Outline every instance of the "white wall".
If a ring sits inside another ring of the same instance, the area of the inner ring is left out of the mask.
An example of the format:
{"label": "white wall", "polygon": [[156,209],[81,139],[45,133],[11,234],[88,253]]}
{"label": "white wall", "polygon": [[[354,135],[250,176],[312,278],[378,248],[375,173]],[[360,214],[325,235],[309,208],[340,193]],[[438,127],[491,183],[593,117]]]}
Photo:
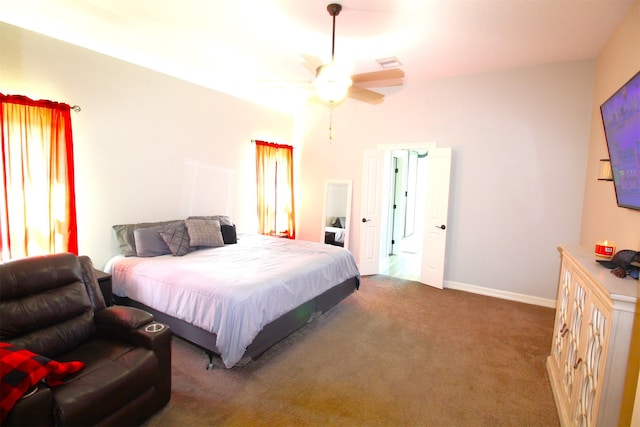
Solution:
{"label": "white wall", "polygon": [[113,224],[182,218],[192,214],[228,214],[235,220],[240,232],[256,230],[254,146],[249,141],[254,138],[291,143],[294,125],[291,117],[256,105],[81,48],[0,23],[0,92],[81,105],[82,111],[72,115],[76,172],[76,195],[80,254],[90,255],[96,266],[101,267],[116,251],[110,230]]}
{"label": "white wall", "polygon": [[359,257],[362,152],[366,148],[375,148],[380,144],[432,142],[453,148],[453,161],[445,281],[555,300],[559,259],[556,247],[561,244],[577,244],[579,239],[593,82],[594,65],[592,61],[579,61],[447,79],[417,84],[408,79],[409,86],[391,91],[383,104],[373,106],[349,100],[333,112],[334,140],[328,141],[328,109],[310,107],[301,162],[299,238],[314,240],[321,210],[321,186],[324,179],[354,179],[351,241],[350,248]]}

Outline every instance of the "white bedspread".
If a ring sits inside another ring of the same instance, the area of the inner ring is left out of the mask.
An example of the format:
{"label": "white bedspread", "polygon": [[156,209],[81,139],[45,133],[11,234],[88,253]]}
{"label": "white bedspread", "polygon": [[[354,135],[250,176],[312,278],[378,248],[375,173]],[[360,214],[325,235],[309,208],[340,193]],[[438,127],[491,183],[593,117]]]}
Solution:
{"label": "white bedspread", "polygon": [[352,254],[343,248],[325,244],[256,235],[240,235],[237,244],[216,248],[200,249],[179,258],[169,255],[147,258],[117,256],[106,265],[112,275],[113,294],[138,301],[150,307],[217,334],[216,345],[227,368],[234,366],[242,357],[247,347],[264,326],[296,307],[349,278],[360,275]]}

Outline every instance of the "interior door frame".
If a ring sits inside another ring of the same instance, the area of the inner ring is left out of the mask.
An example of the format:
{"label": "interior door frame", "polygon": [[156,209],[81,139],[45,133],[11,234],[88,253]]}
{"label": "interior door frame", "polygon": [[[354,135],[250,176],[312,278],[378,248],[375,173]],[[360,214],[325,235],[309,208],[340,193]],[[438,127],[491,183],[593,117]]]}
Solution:
{"label": "interior door frame", "polygon": [[388,213],[387,236],[384,240],[385,250],[384,254],[388,255],[395,254],[398,248],[397,243],[400,230],[399,224],[402,220],[402,208],[401,204],[402,198],[402,194],[404,187],[404,174],[403,172],[404,162],[403,158],[392,153],[390,161],[392,162],[389,177],[389,203],[387,203]]}
{"label": "interior door frame", "polygon": [[[388,221],[387,209],[388,195],[383,193],[388,192],[390,184],[390,175],[382,172],[382,186],[375,191],[382,191],[383,194],[376,194],[375,197],[379,198],[382,196],[383,202],[376,205],[378,222],[377,227],[377,247],[369,248],[363,247],[363,242],[366,240],[364,234],[361,238],[360,257],[361,265],[366,257],[366,274],[377,274],[380,269],[380,260],[382,256],[380,248],[384,248],[384,239],[388,237],[386,231],[386,222],[383,227],[381,222]],[[378,144],[376,148],[377,152],[382,152],[382,170],[385,165],[390,165],[392,155],[393,151],[402,150],[429,151],[437,148],[437,144],[433,142],[428,143],[408,143],[386,144]],[[369,186],[364,182],[366,171],[363,171],[363,191],[361,204],[367,204],[366,200],[365,190],[376,188],[376,186]],[[366,252],[367,256],[363,257]],[[372,256],[377,253],[377,256]]]}

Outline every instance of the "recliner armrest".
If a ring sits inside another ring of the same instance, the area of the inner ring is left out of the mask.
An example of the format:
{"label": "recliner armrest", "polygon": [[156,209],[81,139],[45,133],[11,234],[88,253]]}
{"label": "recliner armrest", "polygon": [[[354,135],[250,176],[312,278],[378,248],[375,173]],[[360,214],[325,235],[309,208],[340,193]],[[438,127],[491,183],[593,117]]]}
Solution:
{"label": "recliner armrest", "polygon": [[153,322],[134,330],[133,337],[136,343],[145,347],[151,349],[155,352],[162,351],[163,347],[167,349],[170,354],[170,344],[172,337],[172,333],[167,325],[157,322]]}
{"label": "recliner armrest", "polygon": [[95,320],[97,325],[107,325],[127,329],[136,329],[143,325],[144,325],[153,321],[153,315],[143,310],[134,307],[118,306],[111,306],[95,312]]}
{"label": "recliner armrest", "polygon": [[111,306],[94,312],[96,328],[96,335],[104,338],[121,341],[134,345],[140,345],[139,338],[135,336],[136,331],[153,321],[153,315],[143,310],[137,308],[125,306]]}
{"label": "recliner armrest", "polygon": [[168,326],[154,321],[153,315],[143,310],[134,307],[124,306],[111,306],[95,312],[94,316],[97,328],[96,335],[111,339],[123,341],[131,344],[140,345],[155,351],[163,347],[171,348],[166,343],[171,341],[171,333]]}

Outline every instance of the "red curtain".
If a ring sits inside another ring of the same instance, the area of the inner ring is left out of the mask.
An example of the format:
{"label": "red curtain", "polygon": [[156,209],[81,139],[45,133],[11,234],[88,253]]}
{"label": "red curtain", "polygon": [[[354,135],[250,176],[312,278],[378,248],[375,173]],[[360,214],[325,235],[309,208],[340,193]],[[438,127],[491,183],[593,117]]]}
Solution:
{"label": "red curtain", "polygon": [[69,105],[45,100],[34,101],[24,96],[0,94],[0,129],[2,156],[2,174],[0,178],[3,190],[0,200],[0,252],[3,260],[28,256],[62,252],[78,253],[74,179],[73,140]]}
{"label": "red curtain", "polygon": [[257,202],[259,233],[270,235],[280,235],[295,239],[294,185],[293,180],[293,147],[288,145],[275,144],[262,141],[256,141]]}

